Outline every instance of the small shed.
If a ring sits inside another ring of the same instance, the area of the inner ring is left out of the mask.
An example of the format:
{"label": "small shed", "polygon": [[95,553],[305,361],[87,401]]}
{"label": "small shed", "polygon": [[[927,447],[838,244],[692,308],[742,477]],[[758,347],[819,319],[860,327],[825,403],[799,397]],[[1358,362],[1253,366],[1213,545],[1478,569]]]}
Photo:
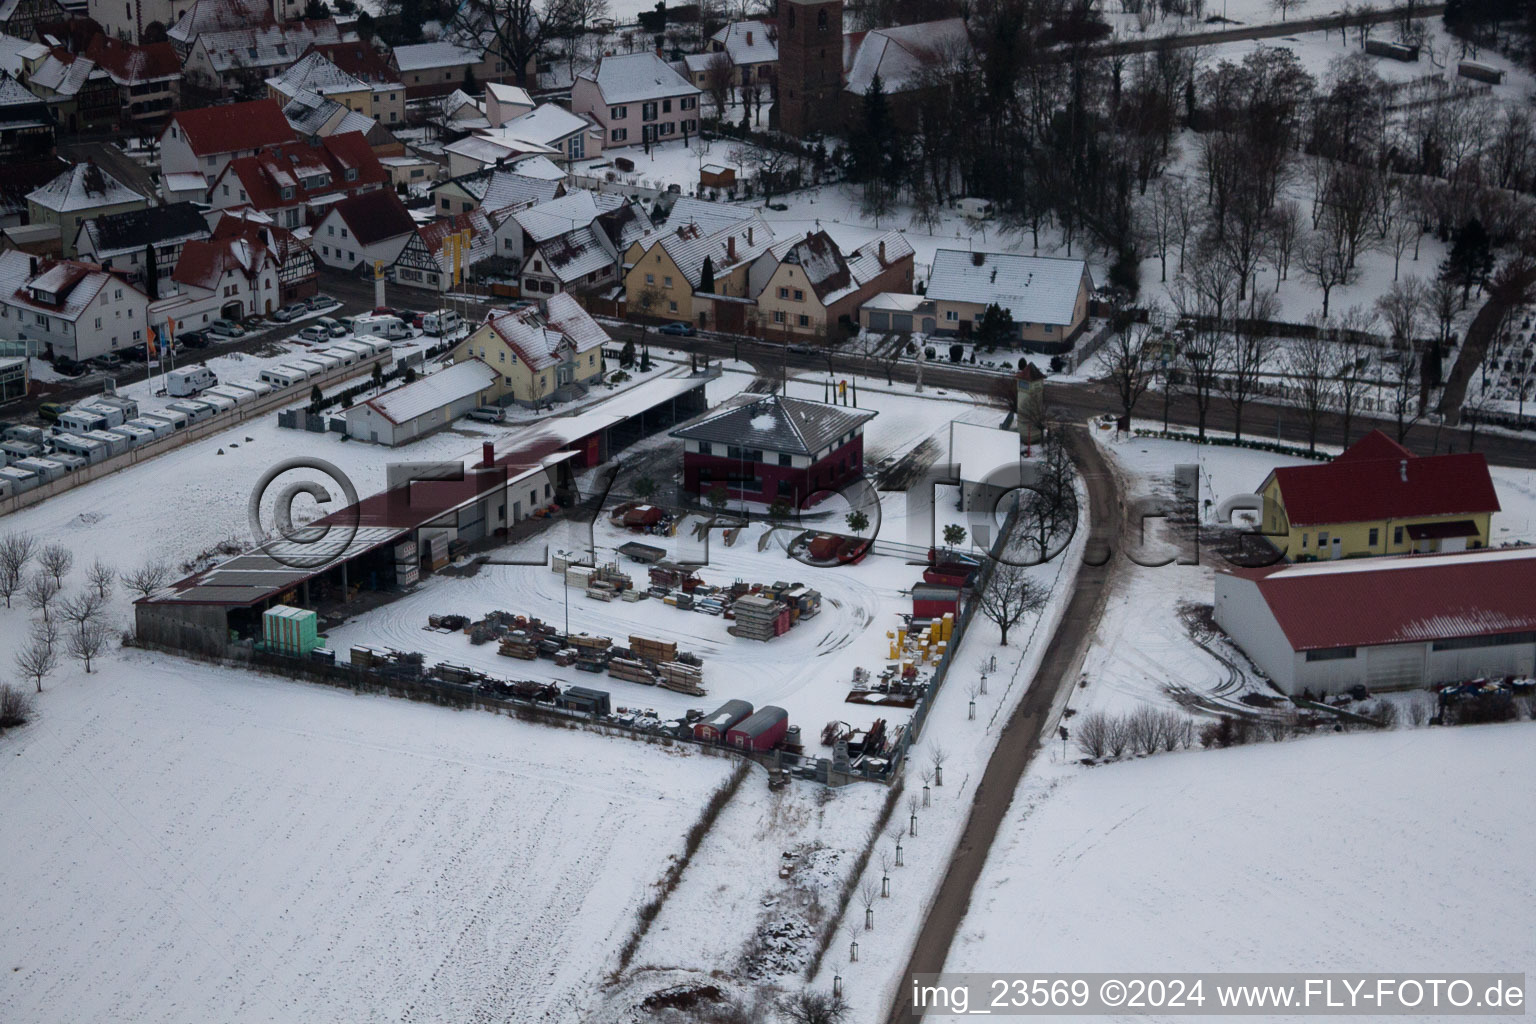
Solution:
{"label": "small shed", "polygon": [[1494,84],[1501,84],[1505,75],[1503,70],[1488,64],[1472,60],[1461,60],[1458,66],[1458,72],[1460,76]]}
{"label": "small shed", "polygon": [[1419,49],[1417,45],[1372,38],[1365,41],[1365,52],[1372,55],[1385,57],[1404,62],[1416,62],[1419,58]]}
{"label": "small shed", "polygon": [[961,589],[955,586],[923,582],[915,584],[912,588],[913,608],[913,619],[938,619],[947,613],[958,614]]}
{"label": "small shed", "polygon": [[700,173],[700,186],[709,188],[726,189],[734,188],[737,182],[736,170],[721,164],[710,163],[702,165]]}
{"label": "small shed", "polygon": [[702,742],[723,742],[730,730],[753,714],[753,704],[744,700],[733,699],[726,702],[713,712],[693,725],[694,738]]}
{"label": "small shed", "polygon": [[785,709],[775,706],[764,706],[728,730],[726,740],[730,746],[749,751],[768,751],[781,742],[788,728],[788,715]]}
{"label": "small shed", "polygon": [[606,691],[598,690],[580,686],[570,686],[564,690],[557,702],[559,706],[599,717],[608,716],[611,712],[610,694]]}

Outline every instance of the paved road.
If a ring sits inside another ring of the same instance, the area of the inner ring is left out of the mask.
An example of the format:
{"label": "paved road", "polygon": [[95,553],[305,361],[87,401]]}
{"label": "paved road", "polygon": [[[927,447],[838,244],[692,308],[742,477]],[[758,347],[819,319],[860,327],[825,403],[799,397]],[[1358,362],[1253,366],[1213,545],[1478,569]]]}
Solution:
{"label": "paved road", "polygon": [[1090,495],[1090,536],[1061,625],[1051,637],[1035,676],[999,736],[994,751],[975,790],[971,812],[945,876],[920,933],[888,1018],[889,1024],[906,1024],[921,1017],[911,1011],[909,978],[916,973],[942,972],[955,934],[964,919],[976,883],[995,840],[1006,819],[1021,778],[1041,746],[1044,731],[1051,725],[1051,711],[1062,691],[1074,685],[1083,654],[1100,614],[1114,568],[1113,545],[1120,521],[1121,496],[1108,465],[1083,425],[1067,427],[1069,447]]}

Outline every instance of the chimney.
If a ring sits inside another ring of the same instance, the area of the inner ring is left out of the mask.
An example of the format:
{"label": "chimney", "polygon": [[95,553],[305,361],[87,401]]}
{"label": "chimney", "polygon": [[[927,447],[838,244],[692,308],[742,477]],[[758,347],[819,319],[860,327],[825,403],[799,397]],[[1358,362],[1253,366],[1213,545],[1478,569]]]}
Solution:
{"label": "chimney", "polygon": [[878,248],[878,260],[883,266],[886,262],[886,244],[883,239],[879,241]]}
{"label": "chimney", "polygon": [[29,256],[29,277],[35,277],[38,272],[38,260],[36,256]]}
{"label": "chimney", "polygon": [[753,43],[753,32],[749,30],[745,34],[746,45],[750,47]]}
{"label": "chimney", "polygon": [[490,441],[484,441],[482,451],[482,466],[486,468],[493,467],[495,460],[494,443]]}
{"label": "chimney", "polygon": [[753,227],[748,224],[746,231],[746,241],[749,246],[753,243]]}
{"label": "chimney", "polygon": [[1406,459],[1400,460],[1400,481],[1407,484],[1408,476],[1408,464]]}
{"label": "chimney", "polygon": [[972,253],[972,260],[973,266],[980,267],[985,264],[985,254],[978,251]]}
{"label": "chimney", "polygon": [[728,262],[734,263],[736,259],[736,247],[734,234],[727,237],[727,254]]}

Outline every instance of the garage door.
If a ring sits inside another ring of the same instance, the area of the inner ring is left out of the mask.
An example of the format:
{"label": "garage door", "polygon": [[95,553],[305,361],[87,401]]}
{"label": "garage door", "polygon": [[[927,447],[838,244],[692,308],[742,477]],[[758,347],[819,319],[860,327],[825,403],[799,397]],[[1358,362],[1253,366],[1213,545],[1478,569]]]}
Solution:
{"label": "garage door", "polygon": [[1424,679],[1424,647],[1419,644],[1410,644],[1367,648],[1367,686],[1374,688],[1386,688],[1419,685]]}
{"label": "garage door", "polygon": [[911,333],[912,328],[912,318],[911,314],[892,314],[892,326],[895,331]]}
{"label": "garage door", "polygon": [[868,315],[870,330],[889,330],[889,315],[885,312],[870,311]]}

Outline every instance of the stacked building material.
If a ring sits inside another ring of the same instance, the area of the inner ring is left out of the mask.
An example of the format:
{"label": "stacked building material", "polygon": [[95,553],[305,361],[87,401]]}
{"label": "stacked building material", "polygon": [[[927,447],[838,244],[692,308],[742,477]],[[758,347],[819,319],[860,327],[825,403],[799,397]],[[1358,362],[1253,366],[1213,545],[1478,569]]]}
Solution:
{"label": "stacked building material", "polygon": [[607,668],[608,674],[613,677],[637,683],[648,685],[656,685],[657,679],[648,666],[641,660],[630,658],[614,657],[608,661]]}
{"label": "stacked building material", "polygon": [[779,634],[776,628],[783,607],[779,602],[756,595],[747,595],[737,600],[733,606],[736,623],[727,629],[733,635],[747,639],[766,641]]}
{"label": "stacked building material", "polygon": [[706,692],[702,687],[702,670],[697,666],[675,661],[660,662],[657,667],[660,677],[660,685],[664,688],[694,696],[702,696]]}
{"label": "stacked building material", "polygon": [[594,579],[588,583],[585,593],[587,598],[604,602],[611,602],[616,597],[618,592],[612,583],[600,580]]}
{"label": "stacked building material", "polygon": [[608,563],[595,569],[592,577],[594,581],[601,581],[611,584],[616,590],[625,590],[634,587],[633,579],[628,575],[620,571],[616,563]]}
{"label": "stacked building material", "polygon": [[445,567],[449,562],[449,537],[445,534],[437,534],[426,539],[427,549],[427,568],[432,571],[436,571]]}
{"label": "stacked building material", "polygon": [[395,544],[395,573],[398,586],[410,586],[419,582],[419,568],[420,564],[417,543],[412,539],[408,539]]}
{"label": "stacked building material", "polygon": [[501,640],[498,654],[525,660],[534,660],[537,656],[537,642],[535,637],[524,631],[514,631]]}
{"label": "stacked building material", "polygon": [[678,654],[676,642],[665,642],[634,635],[630,635],[629,640],[631,649],[638,657],[658,663],[676,661]]}
{"label": "stacked building material", "polygon": [[573,565],[566,568],[565,579],[566,585],[583,588],[587,587],[591,580],[595,569],[590,566],[579,566]]}

